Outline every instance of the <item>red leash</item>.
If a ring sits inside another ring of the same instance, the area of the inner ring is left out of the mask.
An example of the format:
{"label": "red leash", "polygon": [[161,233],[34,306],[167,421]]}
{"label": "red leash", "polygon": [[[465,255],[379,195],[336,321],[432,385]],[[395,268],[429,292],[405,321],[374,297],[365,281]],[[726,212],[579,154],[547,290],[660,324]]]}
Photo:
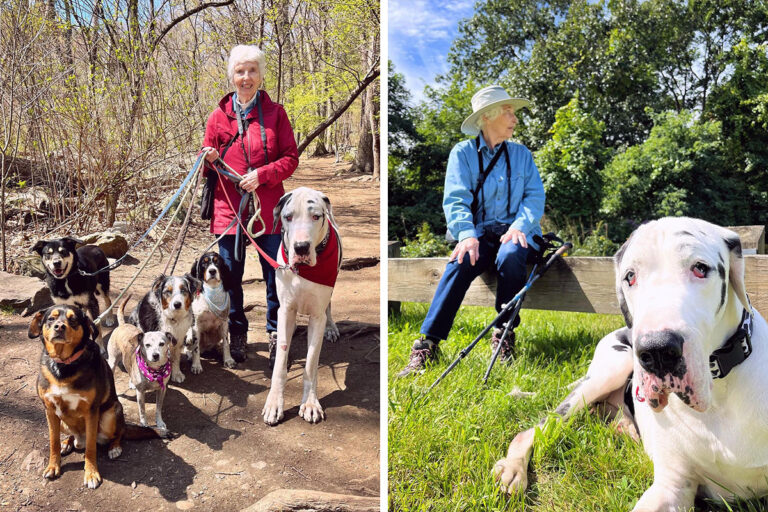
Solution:
{"label": "red leash", "polygon": [[[224,196],[238,223],[242,228],[244,233],[254,246],[262,257],[267,261],[272,268],[276,270],[280,268],[291,268],[286,266],[282,267],[262,249],[259,246],[251,236],[242,221],[237,211],[230,200],[221,180],[218,180],[218,184],[221,186]],[[226,177],[216,166],[212,166],[219,175]],[[273,218],[273,225],[275,221]]]}

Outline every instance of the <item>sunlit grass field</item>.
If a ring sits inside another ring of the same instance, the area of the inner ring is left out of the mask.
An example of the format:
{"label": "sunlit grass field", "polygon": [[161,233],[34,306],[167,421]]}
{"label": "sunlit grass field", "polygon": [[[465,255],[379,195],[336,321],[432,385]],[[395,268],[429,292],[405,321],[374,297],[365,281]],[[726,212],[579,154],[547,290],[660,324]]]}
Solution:
{"label": "sunlit grass field", "polygon": [[[427,397],[421,395],[457,355],[496,316],[491,308],[462,307],[448,340],[441,343],[442,357],[423,374],[398,380],[395,376],[407,362],[411,345],[426,313],[427,304],[403,304],[400,313],[389,316],[389,418],[388,427],[389,473],[389,509],[395,511],[593,511],[598,512],[629,511],[653,480],[652,464],[639,445],[588,411],[580,412],[566,424],[538,433],[529,472],[529,489],[523,494],[510,497],[498,490],[491,473],[495,461],[502,457],[515,434],[541,421],[568,393],[568,385],[585,374],[597,343],[605,334],[624,325],[621,316],[523,310],[517,334],[516,359],[512,365],[497,363],[485,387],[481,380],[490,359],[490,342],[484,339]],[[698,510],[728,510],[759,511],[768,510],[764,503],[750,503],[728,507],[702,502]],[[509,396],[512,390],[535,393],[530,396]]]}

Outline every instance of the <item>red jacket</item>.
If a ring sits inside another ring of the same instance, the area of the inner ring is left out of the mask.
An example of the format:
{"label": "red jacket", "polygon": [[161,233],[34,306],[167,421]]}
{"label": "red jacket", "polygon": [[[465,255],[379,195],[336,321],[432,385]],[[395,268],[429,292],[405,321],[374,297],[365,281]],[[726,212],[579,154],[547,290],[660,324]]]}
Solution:
{"label": "red jacket", "polygon": [[[249,154],[251,167],[257,169],[260,185],[256,190],[257,196],[261,204],[261,215],[266,226],[266,234],[273,233],[273,210],[279,199],[284,193],[283,181],[292,175],[298,164],[298,153],[293,131],[284,108],[270,99],[263,89],[260,93],[267,141],[268,164],[264,165],[264,153],[259,126],[258,109],[255,105],[247,116],[249,126],[243,137],[246,150],[250,148]],[[232,104],[232,93],[228,93],[220,102],[218,106],[208,118],[203,145],[212,147],[221,152],[238,131],[237,121]],[[212,233],[221,234],[233,219],[234,215],[225,197],[225,192],[234,207],[238,208],[240,201],[240,193],[233,183],[221,175],[214,194],[213,211],[210,228]],[[239,136],[227,150],[223,160],[241,175],[247,174],[248,165]],[[254,229],[259,229],[258,223],[254,223]],[[280,233],[278,224],[274,232]],[[229,234],[234,234],[234,229],[230,229]],[[207,168],[205,172],[214,172]]]}

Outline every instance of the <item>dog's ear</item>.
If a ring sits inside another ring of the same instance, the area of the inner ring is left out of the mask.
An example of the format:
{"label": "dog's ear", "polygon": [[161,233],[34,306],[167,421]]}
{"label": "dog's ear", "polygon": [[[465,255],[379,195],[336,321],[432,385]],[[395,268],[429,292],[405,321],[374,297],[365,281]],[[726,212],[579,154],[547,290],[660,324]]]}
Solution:
{"label": "dog's ear", "polygon": [[79,308],[74,308],[77,314],[79,322],[84,326],[86,337],[87,335],[89,339],[94,340],[98,337],[99,331],[98,327],[92,319],[88,316]]}
{"label": "dog's ear", "polygon": [[143,339],[145,334],[144,332],[140,332],[137,334],[137,338],[138,344],[140,347],[143,343]]}
{"label": "dog's ear", "polygon": [[40,240],[35,243],[35,245],[30,248],[30,252],[35,252],[39,255],[42,256],[42,252],[43,248],[48,242],[47,240]]}
{"label": "dog's ear", "polygon": [[173,346],[177,345],[178,341],[176,339],[171,333],[167,332],[165,332],[165,336],[168,342],[170,342]]}
{"label": "dog's ear", "polygon": [[43,321],[47,314],[48,310],[39,310],[33,317],[28,330],[28,338],[33,339],[39,337],[42,333],[42,325]]}
{"label": "dog's ear", "polygon": [[292,196],[292,191],[283,195],[278,202],[273,211],[273,234],[279,221],[282,210]]}
{"label": "dog's ear", "polygon": [[81,246],[85,245],[85,242],[79,239],[67,236],[60,239],[62,240],[63,244],[68,250],[73,251],[78,247],[76,246]]}
{"label": "dog's ear", "polygon": [[190,271],[189,274],[197,278],[201,278],[201,273],[199,267],[203,257],[202,255],[200,258],[196,259],[193,263]]}
{"label": "dog's ear", "polygon": [[154,281],[152,285],[151,290],[154,294],[160,297],[162,287],[166,279],[166,277],[164,274],[160,274]]}
{"label": "dog's ear", "polygon": [[202,290],[202,282],[194,276],[186,273],[184,277],[187,281],[191,296],[192,295],[195,296]]}
{"label": "dog's ear", "polygon": [[332,208],[330,200],[326,195],[321,193],[321,197],[324,202],[326,214],[327,215],[332,226],[338,231],[338,227],[336,223],[335,219],[333,215]]}
{"label": "dog's ear", "polygon": [[234,280],[231,272],[226,262],[220,257],[218,259],[219,264],[218,267],[224,289],[228,291],[234,288]]}
{"label": "dog's ear", "polygon": [[631,234],[629,238],[616,253],[614,257],[614,268],[616,279],[616,290],[619,307],[625,319],[626,326],[631,329],[633,323],[633,319],[628,307],[623,291],[622,284],[622,279],[620,273],[621,262],[631,240]]}
{"label": "dog's ear", "polygon": [[729,282],[739,300],[745,309],[749,310],[750,306],[746,291],[745,283],[744,279],[745,267],[742,251],[742,247],[739,235],[732,231],[722,228],[723,233],[723,242],[728,250],[729,262]]}

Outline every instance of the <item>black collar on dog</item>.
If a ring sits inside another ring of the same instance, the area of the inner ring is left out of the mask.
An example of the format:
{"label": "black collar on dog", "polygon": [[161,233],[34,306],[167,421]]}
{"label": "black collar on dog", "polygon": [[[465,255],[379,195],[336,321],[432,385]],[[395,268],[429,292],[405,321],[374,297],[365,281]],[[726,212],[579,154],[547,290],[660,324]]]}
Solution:
{"label": "black collar on dog", "polygon": [[327,246],[330,236],[330,230],[334,228],[330,224],[328,229],[324,238],[316,247],[315,250],[316,254],[320,254]]}
{"label": "black collar on dog", "polygon": [[740,325],[736,333],[727,340],[722,347],[714,351],[709,358],[711,376],[716,379],[726,377],[732,369],[740,364],[748,358],[752,352],[751,338],[752,334],[752,316],[751,307],[744,309]]}

